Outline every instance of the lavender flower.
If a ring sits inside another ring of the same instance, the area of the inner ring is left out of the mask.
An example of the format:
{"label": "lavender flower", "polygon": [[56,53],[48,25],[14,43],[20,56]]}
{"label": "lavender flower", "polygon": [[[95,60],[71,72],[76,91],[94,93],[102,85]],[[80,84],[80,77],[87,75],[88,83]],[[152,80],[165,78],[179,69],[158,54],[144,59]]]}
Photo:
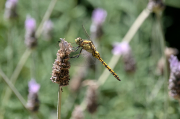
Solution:
{"label": "lavender flower", "polygon": [[170,60],[169,58],[171,72],[169,82],[169,86],[170,92],[169,90],[169,95],[174,98],[180,100],[180,63],[177,58],[176,56],[171,55]]}
{"label": "lavender flower", "polygon": [[131,47],[130,49],[129,43],[124,41],[125,42],[117,43],[116,43],[112,46],[114,47],[112,51],[113,54],[116,55],[123,54],[124,55],[129,53],[130,51],[131,53]]}
{"label": "lavender flower", "polygon": [[176,56],[172,55],[171,54],[170,60],[169,58],[171,72],[169,82],[169,86],[170,92],[169,90],[169,95],[175,99],[180,100],[180,63],[177,58]]}
{"label": "lavender flower", "polygon": [[29,89],[29,93],[38,93],[39,89],[40,89],[40,85],[34,80],[36,79],[31,79],[31,81],[29,81],[28,85]]}
{"label": "lavender flower", "polygon": [[29,16],[27,16],[25,23],[25,27],[26,31],[25,36],[25,44],[26,44],[28,48],[32,48],[36,46],[37,44],[37,39],[35,37],[36,23],[35,19]]}
{"label": "lavender flower", "polygon": [[99,38],[97,37],[101,37],[103,33],[102,29],[102,25],[104,22],[106,18],[107,14],[108,13],[104,10],[100,8],[98,8],[94,10],[92,16],[92,22],[90,30],[91,32],[91,37],[93,40]]}
{"label": "lavender flower", "polygon": [[[156,73],[159,75],[163,75],[164,73],[164,69],[166,65],[165,66],[166,60],[164,57],[161,57],[158,62],[156,70]],[[167,59],[170,59],[171,55],[177,55],[179,51],[175,48],[167,47],[166,47],[164,52]],[[167,62],[168,64],[169,66],[169,62]]]}
{"label": "lavender flower", "polygon": [[171,73],[176,75],[180,75],[180,63],[177,58],[176,56],[172,55],[171,56],[169,60],[170,64]]}
{"label": "lavender flower", "polygon": [[40,85],[37,83],[36,83],[35,79],[30,79],[32,80],[28,83],[29,91],[28,99],[27,106],[28,109],[33,112],[37,112],[39,108],[39,102],[40,104],[38,97],[38,92],[40,88]]}
{"label": "lavender flower", "polygon": [[97,24],[101,25],[105,20],[107,15],[107,13],[104,9],[98,8],[94,10],[92,16],[92,21]]}
{"label": "lavender flower", "polygon": [[124,42],[114,44],[114,48],[113,48],[112,52],[114,55],[118,55],[122,54],[123,55],[123,59],[125,66],[124,68],[126,72],[131,73],[135,71],[136,69],[136,63],[133,57],[130,46],[129,47],[129,43],[124,41]]}
{"label": "lavender flower", "polygon": [[16,11],[17,5],[18,0],[7,0],[5,4],[5,10],[4,17],[8,19],[14,18],[18,16],[17,13],[17,9]]}
{"label": "lavender flower", "polygon": [[26,31],[33,32],[35,31],[36,27],[36,23],[35,19],[29,16],[27,16],[25,23],[25,25]]}
{"label": "lavender flower", "polygon": [[43,32],[44,40],[48,40],[52,39],[52,36],[53,24],[51,20],[46,21],[43,25]]}

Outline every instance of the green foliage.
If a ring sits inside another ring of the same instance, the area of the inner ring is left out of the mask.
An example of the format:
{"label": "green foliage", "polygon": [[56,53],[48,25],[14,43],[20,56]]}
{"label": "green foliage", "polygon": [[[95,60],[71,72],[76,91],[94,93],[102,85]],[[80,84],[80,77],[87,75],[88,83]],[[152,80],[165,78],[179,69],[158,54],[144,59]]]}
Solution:
{"label": "green foliage", "polygon": [[[40,117],[43,119],[56,118],[56,109],[58,86],[50,81],[52,67],[58,48],[58,44],[59,38],[66,38],[67,41],[73,43],[75,38],[80,37],[86,38],[81,27],[83,23],[88,32],[92,22],[91,20],[92,10],[99,7],[107,10],[107,17],[105,22],[103,25],[103,31],[104,33],[100,40],[100,45],[99,49],[102,57],[107,64],[113,55],[111,51],[113,42],[120,42],[126,33],[143,9],[146,8],[148,1],[136,0],[75,0],[58,0],[50,18],[54,24],[53,39],[50,41],[44,41],[42,35],[38,40],[38,45],[26,62],[18,77],[17,81],[14,85],[23,97],[27,100],[28,92],[28,81],[34,76],[37,81],[41,86],[39,94],[40,103]],[[155,28],[153,26],[154,23],[153,16],[150,15],[133,38],[130,44],[132,48],[133,54],[137,63],[137,69],[135,73],[130,75],[124,71],[122,60],[119,61],[114,70],[123,81],[118,82],[112,75],[110,75],[104,85],[99,88],[98,93],[98,102],[99,106],[93,118],[101,119],[113,119],[117,118],[126,119],[165,119],[165,113],[167,113],[169,119],[178,119],[180,115],[180,109],[177,101],[167,98],[168,92],[164,89],[167,88],[167,81],[163,84],[158,93],[151,101],[147,101],[151,98],[153,89],[159,80],[165,80],[160,76],[156,76],[155,71],[157,62],[161,54],[154,48],[161,47],[153,33],[152,33]],[[30,0],[32,1],[18,0],[18,10],[19,18],[14,21],[3,20],[3,10],[0,14],[0,67],[4,72],[10,78],[26,48],[24,41],[25,30],[24,26],[26,15],[30,15],[37,20],[37,27],[38,27],[47,9],[50,2],[49,0]],[[25,110],[15,95],[13,93],[7,105],[3,106],[0,106],[0,118],[4,116],[5,119],[23,119],[28,118],[30,114]],[[83,100],[86,93],[86,87],[81,87],[76,99],[74,99],[75,96],[70,92],[68,87],[63,87],[62,100],[62,118],[67,119],[71,117],[71,113],[75,105],[80,104]],[[88,70],[86,79],[93,79],[97,80],[105,68],[102,66],[96,75],[94,71]],[[5,90],[7,86],[0,76],[0,100],[3,99]],[[75,66],[71,66],[70,73],[71,78],[75,75],[74,72],[79,69]],[[91,119],[91,115],[85,110],[85,119]],[[167,110],[163,105],[169,104]],[[151,47],[150,44],[155,46]],[[1,100],[1,105],[3,105]]]}

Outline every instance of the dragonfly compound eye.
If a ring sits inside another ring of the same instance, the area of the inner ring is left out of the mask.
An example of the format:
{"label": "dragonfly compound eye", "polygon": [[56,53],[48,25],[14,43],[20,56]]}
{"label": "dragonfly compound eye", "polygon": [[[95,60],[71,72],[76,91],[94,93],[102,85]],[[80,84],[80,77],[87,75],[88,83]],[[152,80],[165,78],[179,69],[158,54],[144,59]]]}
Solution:
{"label": "dragonfly compound eye", "polygon": [[79,45],[81,38],[79,37],[76,39],[75,40],[76,44],[78,44]]}

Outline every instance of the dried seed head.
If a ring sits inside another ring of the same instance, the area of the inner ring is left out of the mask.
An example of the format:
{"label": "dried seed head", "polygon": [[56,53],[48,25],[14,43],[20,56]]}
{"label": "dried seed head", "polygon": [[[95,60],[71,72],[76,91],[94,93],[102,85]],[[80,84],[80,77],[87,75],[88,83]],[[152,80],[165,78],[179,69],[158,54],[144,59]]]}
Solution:
{"label": "dried seed head", "polygon": [[165,8],[165,6],[162,0],[149,0],[148,7],[148,9],[156,13],[162,12]]}
{"label": "dried seed head", "polygon": [[81,106],[75,106],[75,108],[73,112],[72,111],[72,115],[71,119],[84,119],[83,108],[82,110]]}
{"label": "dried seed head", "polygon": [[37,83],[36,83],[35,79],[31,79],[31,80],[28,85],[29,89],[29,93],[28,98],[27,105],[26,105],[29,110],[33,112],[37,112],[38,111],[40,102],[38,98],[38,92],[40,88],[40,85]]}
{"label": "dried seed head", "polygon": [[91,112],[91,114],[96,112],[98,106],[97,101],[98,95],[97,97],[97,92],[98,86],[96,82],[91,82],[91,84],[89,84],[86,97],[87,109],[89,112],[90,114]]}
{"label": "dried seed head", "polygon": [[172,55],[169,60],[170,64],[171,73],[170,76],[169,82],[169,86],[170,92],[169,90],[169,95],[174,98],[180,100],[180,63],[177,58],[177,57]]}
{"label": "dried seed head", "polygon": [[52,68],[53,69],[52,72],[52,77],[50,79],[52,82],[57,83],[61,86],[67,86],[69,83],[70,78],[68,77],[70,77],[69,74],[70,62],[67,60],[69,60],[69,56],[72,51],[72,47],[71,44],[66,41],[65,40],[65,39],[60,38],[61,40],[60,44],[59,42],[60,50],[58,50],[57,55],[57,60],[56,58]]}
{"label": "dried seed head", "polygon": [[35,37],[36,23],[35,19],[29,16],[26,17],[25,26],[26,31],[25,36],[25,44],[26,44],[28,48],[34,48],[37,44],[37,39]]}

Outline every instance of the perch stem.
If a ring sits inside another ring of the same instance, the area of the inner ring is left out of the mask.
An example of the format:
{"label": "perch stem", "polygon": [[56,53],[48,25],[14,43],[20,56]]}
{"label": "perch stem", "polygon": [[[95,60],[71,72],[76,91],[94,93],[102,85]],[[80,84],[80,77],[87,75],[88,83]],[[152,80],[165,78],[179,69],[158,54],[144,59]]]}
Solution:
{"label": "perch stem", "polygon": [[59,86],[58,97],[57,111],[57,115],[58,119],[61,119],[61,98],[62,92],[61,88],[63,87]]}

